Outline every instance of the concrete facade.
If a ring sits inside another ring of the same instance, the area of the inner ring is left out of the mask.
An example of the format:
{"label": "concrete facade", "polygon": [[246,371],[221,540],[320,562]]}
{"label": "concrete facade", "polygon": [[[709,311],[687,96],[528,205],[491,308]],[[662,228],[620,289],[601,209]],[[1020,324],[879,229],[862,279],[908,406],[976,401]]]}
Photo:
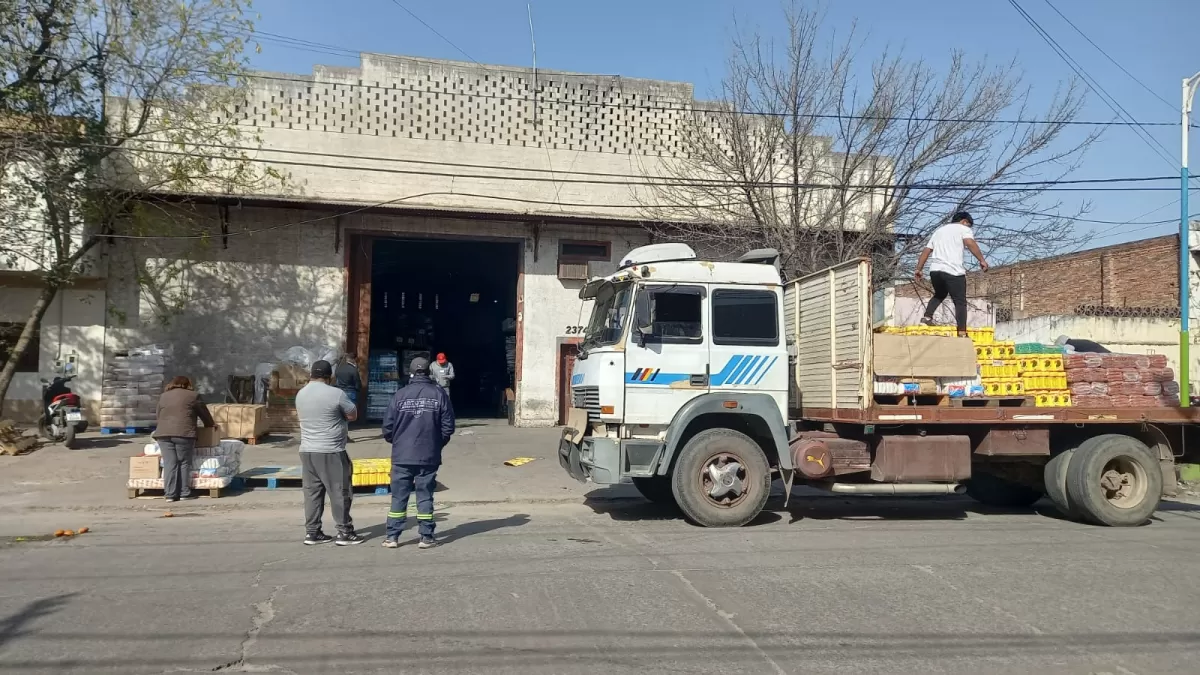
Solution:
{"label": "concrete facade", "polygon": [[[101,288],[72,288],[59,292],[45,314],[39,336],[38,372],[18,372],[8,390],[0,416],[23,422],[34,422],[40,414],[41,379],[53,377],[56,362],[75,361],[78,377],[69,385],[82,399],[85,413],[92,424],[98,424],[104,359],[105,319],[105,291]],[[14,278],[0,280],[0,322],[24,324],[41,290],[40,284],[28,283],[18,284]]]}
{"label": "concrete facade", "polygon": [[[575,335],[568,330],[588,317],[591,305],[578,299],[578,282],[559,280],[557,270],[559,243],[561,239],[611,242],[612,261],[650,240],[645,230],[627,226],[541,225],[536,234],[527,223],[382,213],[360,214],[289,226],[331,214],[297,205],[295,209],[249,206],[229,210],[227,245],[218,234],[209,240],[162,240],[117,244],[108,250],[108,330],[104,338],[107,352],[148,343],[172,344],[171,372],[192,376],[199,390],[215,396],[223,392],[230,375],[251,375],[257,363],[272,362],[276,353],[293,346],[346,346],[348,302],[346,242],[355,231],[411,237],[453,237],[507,239],[522,242],[522,316],[518,318],[521,349],[517,395],[517,420],[524,426],[553,425],[558,419],[557,373],[560,342]],[[217,209],[213,206],[210,217],[216,230]],[[244,234],[261,228],[276,228],[267,232]]]}

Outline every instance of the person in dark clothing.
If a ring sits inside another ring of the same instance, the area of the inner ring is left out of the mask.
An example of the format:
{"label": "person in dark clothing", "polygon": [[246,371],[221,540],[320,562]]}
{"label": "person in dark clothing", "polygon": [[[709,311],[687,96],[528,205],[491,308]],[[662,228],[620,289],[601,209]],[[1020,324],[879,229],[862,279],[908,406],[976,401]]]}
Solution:
{"label": "person in dark clothing", "polygon": [[184,376],[177,376],[169,382],[157,405],[156,429],[153,435],[160,449],[164,468],[163,473],[164,496],[169,503],[196,498],[191,489],[191,477],[197,430],[197,418],[207,427],[217,428],[207,407],[194,390],[191,380]]}
{"label": "person in dark clothing", "polygon": [[339,364],[335,370],[334,377],[336,387],[346,393],[350,401],[356,405],[358,394],[361,389],[361,379],[359,371],[357,367],[349,357],[345,357]]}
{"label": "person in dark clothing", "polygon": [[436,546],[433,506],[433,493],[438,469],[442,460],[442,451],[455,431],[455,417],[451,402],[445,389],[432,381],[429,374],[430,362],[421,356],[410,362],[410,383],[395,394],[385,414],[382,428],[383,438],[392,445],[391,509],[387,517],[384,548],[397,548],[406,520],[409,496],[415,490],[417,498],[417,516],[420,538],[419,548],[424,549]]}
{"label": "person in dark clothing", "polygon": [[1075,353],[1111,353],[1111,351],[1102,345],[1094,341],[1083,339],[1072,339],[1064,335],[1056,339],[1056,345],[1072,348]]}

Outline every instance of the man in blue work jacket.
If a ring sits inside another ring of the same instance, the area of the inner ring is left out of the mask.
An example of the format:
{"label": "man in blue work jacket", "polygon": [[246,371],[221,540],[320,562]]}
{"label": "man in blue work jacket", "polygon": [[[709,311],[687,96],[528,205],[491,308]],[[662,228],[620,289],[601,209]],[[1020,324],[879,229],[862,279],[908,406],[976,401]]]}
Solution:
{"label": "man in blue work jacket", "polygon": [[386,525],[385,548],[396,548],[405,525],[410,494],[415,490],[417,498],[417,516],[420,538],[419,549],[436,547],[433,506],[437,472],[441,464],[443,447],[447,444],[455,430],[455,416],[447,391],[429,378],[429,360],[418,356],[410,362],[410,383],[394,395],[385,414],[382,429],[384,439],[392,445],[392,459],[391,482],[392,502]]}

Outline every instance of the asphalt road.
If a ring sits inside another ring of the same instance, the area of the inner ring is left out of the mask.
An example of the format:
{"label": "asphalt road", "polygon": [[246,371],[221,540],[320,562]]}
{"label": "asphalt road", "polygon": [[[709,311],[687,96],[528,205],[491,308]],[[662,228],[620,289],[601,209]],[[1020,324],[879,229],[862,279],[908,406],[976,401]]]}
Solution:
{"label": "asphalt road", "polygon": [[[858,502],[829,498],[769,514],[756,525],[736,530],[701,530],[641,504],[452,507],[439,526],[448,544],[430,551],[381,549],[378,538],[358,548],[303,547],[297,512],[272,509],[178,512],[170,519],[157,512],[97,513],[89,524],[79,512],[0,516],[0,535],[31,534],[87,524],[94,531],[69,541],[0,541],[0,673],[81,673],[268,672],[273,673],[791,673],[1113,673],[1197,673],[1200,640],[1200,595],[1194,578],[1200,569],[1200,512],[1178,505],[1144,528],[1102,530],[1034,514],[978,513],[962,500]],[[379,535],[375,507],[358,512],[359,529]]]}

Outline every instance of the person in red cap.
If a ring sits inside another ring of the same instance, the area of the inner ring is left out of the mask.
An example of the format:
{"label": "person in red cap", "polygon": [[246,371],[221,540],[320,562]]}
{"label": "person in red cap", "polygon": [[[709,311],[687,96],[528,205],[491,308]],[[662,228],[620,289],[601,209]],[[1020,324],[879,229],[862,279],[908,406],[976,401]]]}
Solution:
{"label": "person in red cap", "polygon": [[437,353],[435,363],[431,364],[429,368],[429,374],[434,381],[448,392],[451,383],[455,377],[454,367],[448,360],[444,353]]}

